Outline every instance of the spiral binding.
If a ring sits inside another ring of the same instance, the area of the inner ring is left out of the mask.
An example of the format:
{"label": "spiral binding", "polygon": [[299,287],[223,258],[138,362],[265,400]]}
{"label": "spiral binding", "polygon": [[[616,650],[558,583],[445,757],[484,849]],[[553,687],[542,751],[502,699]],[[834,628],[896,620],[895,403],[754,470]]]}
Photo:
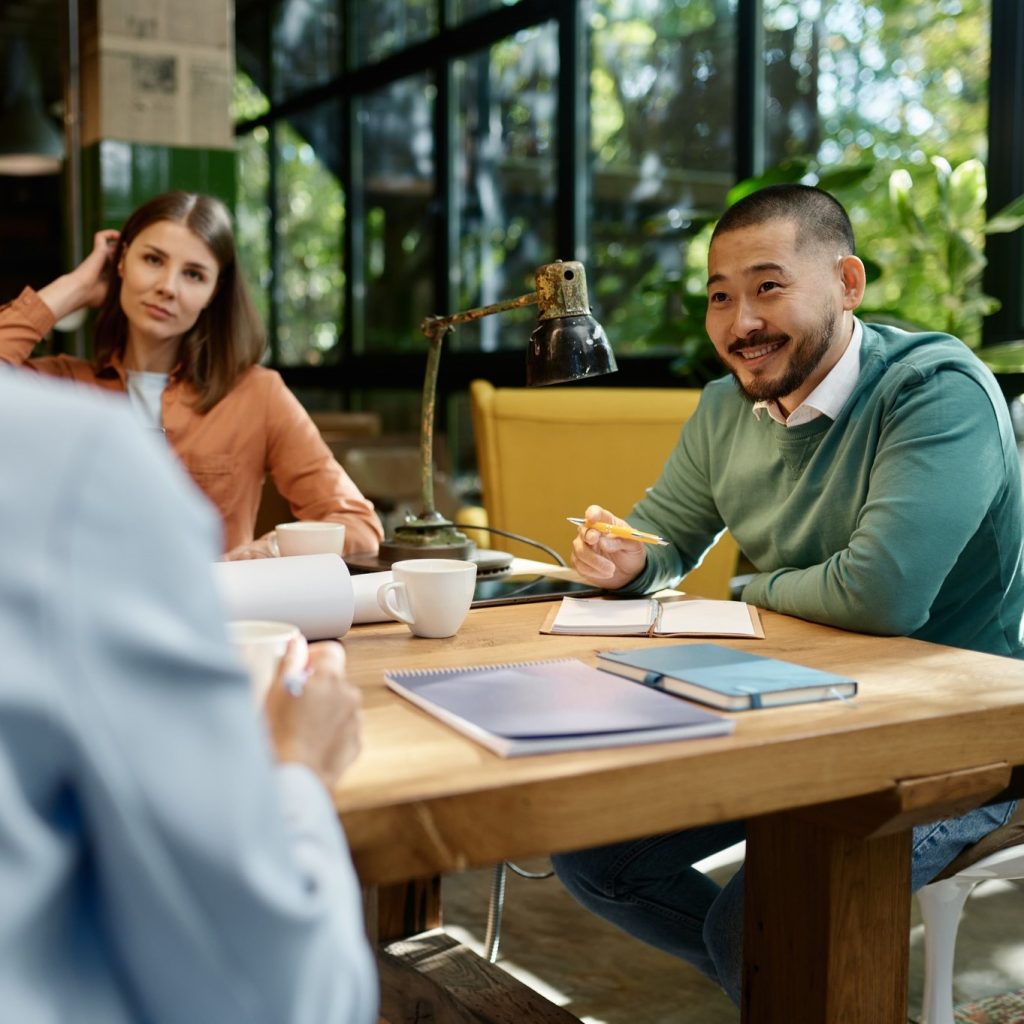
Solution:
{"label": "spiral binding", "polygon": [[544,659],[509,663],[487,664],[456,667],[445,669],[411,669],[385,670],[385,676],[392,678],[421,678],[432,676],[443,678],[458,674],[470,672],[484,672],[505,669],[513,669],[565,664],[579,661],[575,658],[568,657],[556,659]]}

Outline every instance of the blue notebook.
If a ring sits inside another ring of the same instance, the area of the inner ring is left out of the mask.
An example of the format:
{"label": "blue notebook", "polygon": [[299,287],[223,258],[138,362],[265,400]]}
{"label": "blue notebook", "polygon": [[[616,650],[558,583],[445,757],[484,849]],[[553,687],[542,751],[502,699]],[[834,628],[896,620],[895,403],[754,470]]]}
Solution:
{"label": "blue notebook", "polygon": [[502,757],[647,743],[732,733],[735,723],[716,714],[686,704],[656,690],[641,688],[573,658],[437,670],[387,670],[384,677],[389,688]]}
{"label": "blue notebook", "polygon": [[599,665],[605,671],[641,682],[651,687],[730,711],[836,699],[850,698],[856,694],[858,683],[846,677],[807,667],[714,644],[681,644],[661,647],[598,653]]}

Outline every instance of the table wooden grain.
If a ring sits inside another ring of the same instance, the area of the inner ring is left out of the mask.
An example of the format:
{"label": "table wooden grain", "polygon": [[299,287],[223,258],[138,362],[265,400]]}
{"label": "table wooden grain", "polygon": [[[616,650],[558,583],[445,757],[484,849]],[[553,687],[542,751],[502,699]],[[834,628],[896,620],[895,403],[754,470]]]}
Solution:
{"label": "table wooden grain", "polygon": [[749,819],[743,1020],[781,1024],[904,1024],[909,910],[909,827],[984,802],[1005,784],[1011,766],[1024,763],[1024,662],[901,638],[863,636],[763,611],[765,639],[715,642],[850,676],[860,684],[857,699],[736,713],[732,736],[508,759],[498,757],[384,688],[383,670],[492,664],[572,656],[593,664],[597,650],[686,642],[674,639],[548,636],[538,633],[549,606],[542,603],[473,609],[457,636],[443,641],[414,638],[402,624],[360,625],[343,638],[349,673],[364,692],[364,749],[334,795],[361,879],[369,886],[386,886],[517,858],[568,850],[674,829],[737,819]]}

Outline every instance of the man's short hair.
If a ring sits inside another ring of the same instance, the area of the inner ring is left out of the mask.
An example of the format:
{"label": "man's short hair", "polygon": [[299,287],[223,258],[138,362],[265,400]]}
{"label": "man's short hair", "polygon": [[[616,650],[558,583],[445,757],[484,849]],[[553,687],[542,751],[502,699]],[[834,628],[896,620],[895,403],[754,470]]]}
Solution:
{"label": "man's short hair", "polygon": [[753,226],[777,219],[792,221],[797,224],[797,244],[833,244],[844,255],[855,254],[855,240],[852,225],[844,208],[833,196],[819,188],[797,184],[779,184],[765,187],[742,198],[725,212],[714,229],[712,242],[720,235],[730,231]]}

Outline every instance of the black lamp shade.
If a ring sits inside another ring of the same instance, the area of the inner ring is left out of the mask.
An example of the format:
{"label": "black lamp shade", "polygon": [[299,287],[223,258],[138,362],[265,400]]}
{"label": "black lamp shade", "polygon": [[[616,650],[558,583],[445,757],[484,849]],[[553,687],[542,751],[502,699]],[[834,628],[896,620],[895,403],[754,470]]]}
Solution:
{"label": "black lamp shade", "polygon": [[531,336],[527,357],[526,382],[528,386],[539,386],[566,382],[615,372],[617,368],[614,356],[602,326],[590,315],[575,315],[540,320]]}

